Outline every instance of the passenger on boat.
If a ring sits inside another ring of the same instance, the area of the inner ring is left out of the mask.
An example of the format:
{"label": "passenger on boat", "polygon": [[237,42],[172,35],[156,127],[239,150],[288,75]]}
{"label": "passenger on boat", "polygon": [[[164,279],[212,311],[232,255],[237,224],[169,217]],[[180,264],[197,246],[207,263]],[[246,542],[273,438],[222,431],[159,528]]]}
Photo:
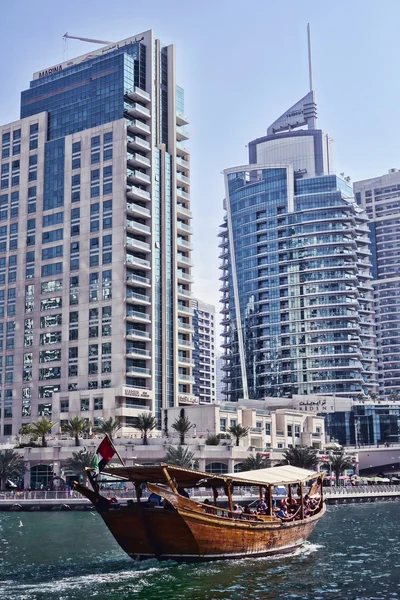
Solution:
{"label": "passenger on boat", "polygon": [[288,518],[288,514],[286,510],[281,506],[277,512],[276,511],[276,516],[282,519],[284,519]]}
{"label": "passenger on boat", "polygon": [[205,511],[206,513],[211,514],[212,514],[213,511],[211,507],[211,503],[210,503],[209,499],[205,499],[204,502],[205,506],[206,504]]}
{"label": "passenger on boat", "polygon": [[162,498],[158,494],[152,493],[150,494],[148,498],[148,503],[152,506],[162,506]]}
{"label": "passenger on boat", "polygon": [[184,496],[182,497],[190,498],[189,494],[188,493],[184,488],[180,487],[178,487],[177,490],[179,495]]}
{"label": "passenger on boat", "polygon": [[237,515],[241,515],[243,512],[243,508],[239,505],[235,504],[234,507],[233,513]]}
{"label": "passenger on boat", "polygon": [[243,511],[243,514],[253,514],[253,511],[251,510],[249,505],[247,504],[246,504]]}
{"label": "passenger on boat", "polygon": [[260,500],[260,501],[257,506],[257,513],[260,514],[266,514],[268,509],[268,508],[264,500]]}

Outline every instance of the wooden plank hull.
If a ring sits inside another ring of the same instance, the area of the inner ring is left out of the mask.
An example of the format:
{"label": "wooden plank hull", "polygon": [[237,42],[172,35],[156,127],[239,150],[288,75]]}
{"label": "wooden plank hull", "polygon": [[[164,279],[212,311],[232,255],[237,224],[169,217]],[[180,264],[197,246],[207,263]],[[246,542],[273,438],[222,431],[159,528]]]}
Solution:
{"label": "wooden plank hull", "polygon": [[160,508],[150,508],[143,503],[106,511],[99,511],[107,526],[123,550],[133,558],[156,558],[160,560],[201,561],[250,557],[258,557],[289,552],[300,546],[308,538],[319,519],[325,513],[325,507],[316,515],[303,520],[283,523],[279,520],[262,522],[228,518],[182,509],[171,511]]}

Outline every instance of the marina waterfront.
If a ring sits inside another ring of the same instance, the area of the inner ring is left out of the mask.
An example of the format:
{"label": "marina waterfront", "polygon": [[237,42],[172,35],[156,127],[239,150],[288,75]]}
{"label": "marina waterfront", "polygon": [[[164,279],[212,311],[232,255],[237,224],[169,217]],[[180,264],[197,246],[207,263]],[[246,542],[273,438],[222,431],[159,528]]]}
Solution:
{"label": "marina waterfront", "polygon": [[97,514],[92,512],[0,513],[0,599],[5,600],[83,600],[89,598],[100,600],[128,600],[141,597],[150,600],[240,600],[255,597],[259,600],[373,600],[377,599],[394,600],[400,598],[400,542],[398,525],[400,506],[399,502],[329,506],[326,515],[304,546],[293,554],[283,557],[195,564],[159,563],[155,560],[136,563],[127,557],[118,546]]}

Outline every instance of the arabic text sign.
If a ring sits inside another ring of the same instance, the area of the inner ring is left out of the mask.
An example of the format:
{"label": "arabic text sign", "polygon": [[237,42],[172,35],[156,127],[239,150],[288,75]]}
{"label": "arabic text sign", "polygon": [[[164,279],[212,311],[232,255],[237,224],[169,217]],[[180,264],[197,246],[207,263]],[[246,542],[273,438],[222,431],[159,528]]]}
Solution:
{"label": "arabic text sign", "polygon": [[327,413],[334,412],[334,397],[315,396],[305,396],[293,398],[293,408],[304,412],[321,413]]}

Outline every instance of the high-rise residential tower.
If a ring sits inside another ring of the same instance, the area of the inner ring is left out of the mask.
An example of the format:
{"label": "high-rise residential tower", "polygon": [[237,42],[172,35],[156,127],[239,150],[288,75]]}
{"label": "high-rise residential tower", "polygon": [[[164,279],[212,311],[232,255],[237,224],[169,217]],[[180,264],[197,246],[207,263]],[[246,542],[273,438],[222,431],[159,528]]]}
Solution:
{"label": "high-rise residential tower", "polygon": [[397,395],[400,391],[400,238],[400,171],[392,168],[387,174],[354,183],[354,189],[357,202],[365,209],[370,219],[370,227],[373,273],[373,284],[375,293],[376,325],[378,344],[378,363],[379,393],[387,395]]}
{"label": "high-rise residential tower", "polygon": [[302,394],[333,394],[349,396],[375,389],[376,359],[367,214],[354,202],[352,190],[346,181],[333,174],[330,138],[316,126],[317,109],[314,92],[310,92],[269,126],[266,136],[249,142],[249,165],[225,170],[225,217],[221,233],[223,342],[226,398],[233,400]]}
{"label": "high-rise residential tower", "polygon": [[21,425],[47,415],[60,423],[78,414],[92,421],[112,416],[120,420],[124,428],[135,427],[137,414],[148,410],[160,420],[164,408],[193,401],[191,281],[191,216],[189,194],[189,160],[183,90],[176,85],[174,45],[165,46],[149,31],[35,73],[28,89],[22,93],[20,120],[1,127],[0,238],[0,324],[2,393],[1,436],[16,435]]}
{"label": "high-rise residential tower", "polygon": [[194,345],[193,358],[194,365],[193,374],[195,381],[193,389],[195,397],[199,399],[200,403],[210,403],[216,401],[216,365],[215,342],[215,307],[196,299],[192,301],[192,307],[194,311],[193,320],[193,343]]}

